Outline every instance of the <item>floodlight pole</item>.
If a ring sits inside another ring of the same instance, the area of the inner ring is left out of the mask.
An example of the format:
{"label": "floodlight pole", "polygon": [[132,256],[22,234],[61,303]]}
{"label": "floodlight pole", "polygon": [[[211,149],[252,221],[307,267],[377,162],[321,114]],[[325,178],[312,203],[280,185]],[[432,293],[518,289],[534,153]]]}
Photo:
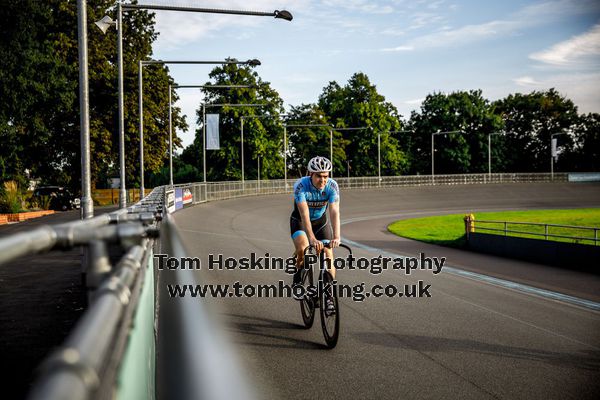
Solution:
{"label": "floodlight pole", "polygon": [[86,0],[78,0],[77,4],[78,18],[78,41],[79,73],[79,94],[80,116],[80,138],[81,160],[81,219],[85,219],[92,218],[94,213],[93,203],[91,193],[90,143],[89,108],[88,64],[87,27],[87,7]]}
{"label": "floodlight pole", "polygon": [[118,109],[119,155],[120,175],[119,208],[126,208],[126,192],[125,169],[125,150],[124,127],[124,87],[123,68],[122,27],[122,4],[119,0],[117,3],[117,33],[118,71]]}

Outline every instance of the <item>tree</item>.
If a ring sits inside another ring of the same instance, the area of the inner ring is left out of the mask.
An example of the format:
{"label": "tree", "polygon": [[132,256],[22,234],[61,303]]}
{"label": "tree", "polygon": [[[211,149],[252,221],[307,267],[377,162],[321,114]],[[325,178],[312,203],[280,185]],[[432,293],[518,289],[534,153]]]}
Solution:
{"label": "tree", "polygon": [[[401,150],[396,136],[389,132],[403,129],[397,109],[390,103],[385,101],[385,97],[378,93],[375,85],[371,84],[367,75],[359,72],[354,74],[343,88],[335,80],[324,88],[322,93],[319,97],[318,106],[323,110],[329,121],[333,122],[336,128],[366,127],[370,129],[347,131],[342,131],[342,136],[349,144],[345,147],[346,157],[342,159],[333,159],[335,170],[345,170],[346,166],[342,162],[347,158],[353,160],[352,164],[355,175],[362,176],[377,175],[377,159],[378,135],[381,135],[382,175],[396,175],[405,171],[407,167],[407,158],[405,153]],[[340,147],[341,143],[334,140],[334,147]]]}
{"label": "tree", "polygon": [[505,98],[494,103],[495,112],[500,115],[504,121],[507,134],[503,141],[505,150],[501,156],[506,164],[503,170],[507,172],[548,171],[550,158],[551,135],[559,132],[570,133],[557,137],[566,155],[573,152],[575,144],[572,132],[576,129],[580,121],[576,107],[572,101],[562,96],[554,89],[543,92],[537,90],[529,94],[512,94]]}
{"label": "tree", "polygon": [[[77,5],[75,1],[50,0],[45,2],[26,0],[7,2],[0,10],[0,26],[2,38],[0,42],[0,89],[4,98],[0,108],[0,134],[12,147],[1,150],[3,173],[22,174],[25,169],[45,181],[79,187],[80,169],[80,146],[78,80]],[[88,0],[88,25],[91,157],[92,185],[96,184],[100,176],[115,175],[118,167],[116,34],[112,28],[103,36],[94,25],[114,4],[112,0]],[[126,166],[128,186],[137,181],[139,175],[138,100],[137,66],[140,59],[148,59],[152,53],[151,46],[157,35],[154,30],[154,14],[144,11],[125,12],[123,21],[125,88],[125,110]],[[146,144],[146,164],[148,169],[157,170],[166,158],[168,139],[165,134],[167,122],[167,86],[170,79],[166,67],[155,66],[146,75],[145,82]],[[174,125],[185,129],[179,110],[175,108]],[[11,155],[17,152],[21,155],[17,159]]]}
{"label": "tree", "polygon": [[[249,66],[241,66],[234,64],[227,64],[214,68],[209,75],[211,80],[205,85],[250,85],[250,88],[236,88],[204,89],[207,107],[206,113],[219,113],[220,150],[207,150],[207,181],[228,180],[241,180],[241,141],[240,122],[242,116],[255,116],[245,120],[244,131],[245,179],[256,179],[258,175],[258,158],[261,158],[261,179],[276,178],[283,178],[283,129],[279,121],[283,110],[282,101],[278,93]],[[202,106],[197,111],[199,127],[194,142],[182,155],[182,160],[196,167],[199,171],[203,171],[202,152],[202,127],[203,121]],[[261,107],[245,107],[227,106],[211,107],[210,104],[259,104]]]}
{"label": "tree", "polygon": [[[558,170],[563,171],[600,171],[600,114],[596,113],[580,114],[579,122],[573,131],[573,139],[575,144],[571,151],[564,151],[559,157],[557,161]],[[562,135],[564,140],[564,134],[557,137],[560,139]]]}
{"label": "tree", "polygon": [[434,132],[447,132],[458,131],[462,133],[435,135],[435,174],[487,172],[487,134],[502,130],[502,119],[493,113],[493,108],[487,99],[483,99],[481,90],[467,91],[460,91],[449,94],[435,93],[428,95],[422,104],[420,112],[413,111],[409,124],[414,133],[410,138],[411,173],[429,173],[431,169],[431,137]]}
{"label": "tree", "polygon": [[[330,158],[330,146],[331,134],[333,134],[333,140],[334,144],[333,151],[333,159],[334,171],[340,171],[342,166],[346,160],[346,154],[344,150],[348,143],[342,136],[341,132],[333,131],[330,122],[319,107],[313,104],[303,104],[296,107],[292,106],[290,111],[286,117],[285,122],[289,127],[287,129],[288,153],[288,175],[291,177],[300,177],[306,175],[308,161],[312,158],[318,155]],[[294,125],[318,125],[316,126],[302,126],[294,127]]]}

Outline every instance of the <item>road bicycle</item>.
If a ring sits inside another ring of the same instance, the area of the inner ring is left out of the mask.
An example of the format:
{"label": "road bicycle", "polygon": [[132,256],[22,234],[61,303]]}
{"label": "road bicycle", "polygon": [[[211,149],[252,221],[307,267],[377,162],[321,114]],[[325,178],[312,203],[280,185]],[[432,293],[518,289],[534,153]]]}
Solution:
{"label": "road bicycle", "polygon": [[[340,310],[336,282],[327,269],[327,262],[323,250],[318,256],[319,273],[318,286],[314,287],[314,280],[313,263],[308,261],[308,256],[311,251],[313,256],[315,252],[314,247],[311,245],[304,249],[304,264],[301,275],[301,281],[304,288],[304,295],[300,301],[301,312],[304,324],[307,329],[311,328],[314,321],[316,308],[320,310],[321,325],[326,344],[329,349],[334,348],[337,343],[339,335],[340,319]],[[338,246],[346,249],[352,254],[351,248],[343,243]],[[333,306],[329,311],[326,306],[329,299],[333,302]],[[323,244],[330,249],[330,242],[324,239]]]}

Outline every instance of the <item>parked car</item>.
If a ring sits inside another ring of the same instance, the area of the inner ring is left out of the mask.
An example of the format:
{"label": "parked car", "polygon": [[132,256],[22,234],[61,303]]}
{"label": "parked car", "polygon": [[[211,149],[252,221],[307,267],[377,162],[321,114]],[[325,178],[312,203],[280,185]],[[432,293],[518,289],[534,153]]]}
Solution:
{"label": "parked car", "polygon": [[45,197],[50,198],[49,209],[63,211],[73,209],[80,209],[80,199],[76,197],[63,187],[57,186],[44,186],[35,189],[33,196],[42,205],[42,198]]}

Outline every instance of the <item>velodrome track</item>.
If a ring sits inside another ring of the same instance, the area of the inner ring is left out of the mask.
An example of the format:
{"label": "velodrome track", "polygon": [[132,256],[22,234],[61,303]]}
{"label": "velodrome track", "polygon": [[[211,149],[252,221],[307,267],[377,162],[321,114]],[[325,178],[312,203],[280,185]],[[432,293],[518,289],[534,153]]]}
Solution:
{"label": "velodrome track", "polygon": [[[231,298],[210,300],[216,315],[220,316],[258,398],[356,398],[567,399],[597,398],[600,391],[600,312],[445,272],[435,275],[428,271],[414,272],[408,276],[401,271],[387,271],[375,276],[364,270],[338,271],[338,281],[343,284],[407,284],[422,280],[431,286],[431,298],[370,298],[358,303],[349,298],[341,299],[341,337],[335,350],[325,350],[318,315],[312,330],[303,330],[298,302],[288,298]],[[382,251],[354,247],[356,256],[373,257],[384,251],[409,256],[424,251],[427,255],[448,256],[447,265],[507,279],[599,302],[600,279],[595,276],[426,245],[398,238],[386,232],[386,225],[396,219],[424,215],[515,209],[600,207],[600,184],[524,184],[417,187],[342,191],[342,237]],[[197,272],[198,283],[217,283],[270,284],[282,279],[290,283],[290,276],[281,271],[208,271],[207,254],[222,254],[226,257],[249,257],[251,252],[287,258],[293,249],[288,231],[292,200],[288,194],[244,198],[204,204],[179,211],[174,217],[189,255],[202,258],[203,269]]]}

